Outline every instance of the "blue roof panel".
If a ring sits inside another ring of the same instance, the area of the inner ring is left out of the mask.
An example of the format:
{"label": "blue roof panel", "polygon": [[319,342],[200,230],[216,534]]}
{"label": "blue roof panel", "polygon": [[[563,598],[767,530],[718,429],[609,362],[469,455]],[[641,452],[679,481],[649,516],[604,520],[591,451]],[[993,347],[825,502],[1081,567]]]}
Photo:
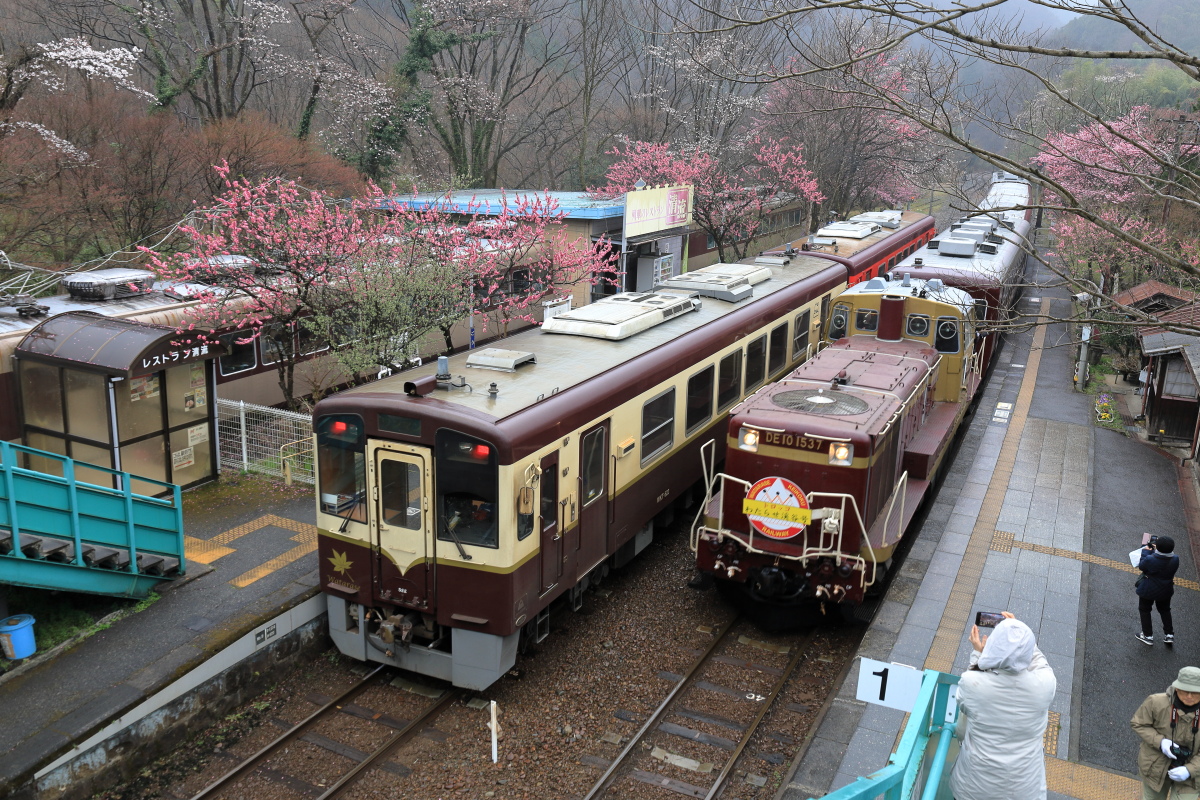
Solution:
{"label": "blue roof panel", "polygon": [[441,193],[429,192],[406,196],[399,195],[388,198],[380,203],[381,208],[404,206],[422,208],[439,205],[458,213],[478,213],[486,215],[500,214],[506,202],[512,203],[523,197],[541,197],[547,194],[557,201],[559,210],[569,219],[603,219],[623,216],[625,198],[595,199],[585,192],[514,190],[480,189]]}

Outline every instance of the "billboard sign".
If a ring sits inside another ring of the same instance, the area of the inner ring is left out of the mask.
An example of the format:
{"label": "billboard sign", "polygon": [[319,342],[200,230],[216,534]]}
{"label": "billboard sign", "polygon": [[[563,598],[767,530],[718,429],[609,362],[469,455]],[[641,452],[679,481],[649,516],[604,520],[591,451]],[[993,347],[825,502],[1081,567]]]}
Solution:
{"label": "billboard sign", "polygon": [[690,184],[640,190],[626,193],[623,222],[625,239],[680,227],[690,223],[692,210],[693,188]]}

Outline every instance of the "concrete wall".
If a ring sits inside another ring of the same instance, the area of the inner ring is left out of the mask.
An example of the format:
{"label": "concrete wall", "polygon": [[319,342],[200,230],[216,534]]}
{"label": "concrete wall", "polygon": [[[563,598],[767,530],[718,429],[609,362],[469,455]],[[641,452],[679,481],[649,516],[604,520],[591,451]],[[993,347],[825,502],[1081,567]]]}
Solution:
{"label": "concrete wall", "polygon": [[278,681],[300,661],[313,657],[331,646],[327,628],[327,618],[323,613],[221,673],[83,753],[73,760],[13,793],[12,800],[85,800],[100,791],[132,778],[155,760],[178,747],[200,729],[220,720],[237,707],[261,694]]}

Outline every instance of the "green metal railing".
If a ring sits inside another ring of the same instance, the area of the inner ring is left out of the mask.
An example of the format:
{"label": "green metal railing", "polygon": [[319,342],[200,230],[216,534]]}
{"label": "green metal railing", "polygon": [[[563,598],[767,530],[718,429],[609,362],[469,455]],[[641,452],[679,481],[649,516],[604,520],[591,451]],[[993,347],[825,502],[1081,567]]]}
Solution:
{"label": "green metal railing", "polygon": [[[908,719],[898,746],[883,769],[826,795],[824,800],[874,800],[881,797],[887,800],[909,800],[914,797],[923,800],[939,800],[950,797],[949,786],[943,786],[943,776],[948,775],[947,764],[957,724],[957,709],[953,720],[947,720],[950,690],[959,681],[959,677],[926,669],[916,704]],[[936,736],[936,743],[931,752],[930,743]]]}
{"label": "green metal railing", "polygon": [[[129,596],[144,596],[157,583],[185,574],[185,547],[179,486],[75,461],[66,456],[0,441],[0,530],[12,532],[11,551],[0,558],[0,583]],[[53,561],[28,556],[22,551],[29,536],[69,541],[74,545],[69,560]],[[86,547],[120,551],[129,561],[118,569],[91,566],[84,561]],[[177,576],[152,575],[139,568],[138,557],[142,555],[178,559]],[[151,497],[133,492],[134,482],[162,488],[164,497]],[[108,486],[76,479],[80,469],[102,476]],[[51,463],[61,474],[35,470],[21,464]]]}

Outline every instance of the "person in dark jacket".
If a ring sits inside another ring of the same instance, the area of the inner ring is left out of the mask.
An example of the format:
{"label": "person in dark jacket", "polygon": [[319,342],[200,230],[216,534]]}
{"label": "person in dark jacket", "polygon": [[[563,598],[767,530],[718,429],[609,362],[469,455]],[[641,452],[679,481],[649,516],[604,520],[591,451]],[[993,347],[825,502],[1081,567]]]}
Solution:
{"label": "person in dark jacket", "polygon": [[1136,584],[1142,630],[1136,637],[1146,645],[1153,645],[1154,641],[1151,613],[1152,606],[1156,606],[1162,621],[1165,645],[1172,646],[1174,642],[1171,602],[1174,590],[1173,579],[1179,567],[1179,557],[1173,553],[1175,542],[1170,536],[1159,536],[1156,541],[1143,548],[1138,567],[1143,574]]}

